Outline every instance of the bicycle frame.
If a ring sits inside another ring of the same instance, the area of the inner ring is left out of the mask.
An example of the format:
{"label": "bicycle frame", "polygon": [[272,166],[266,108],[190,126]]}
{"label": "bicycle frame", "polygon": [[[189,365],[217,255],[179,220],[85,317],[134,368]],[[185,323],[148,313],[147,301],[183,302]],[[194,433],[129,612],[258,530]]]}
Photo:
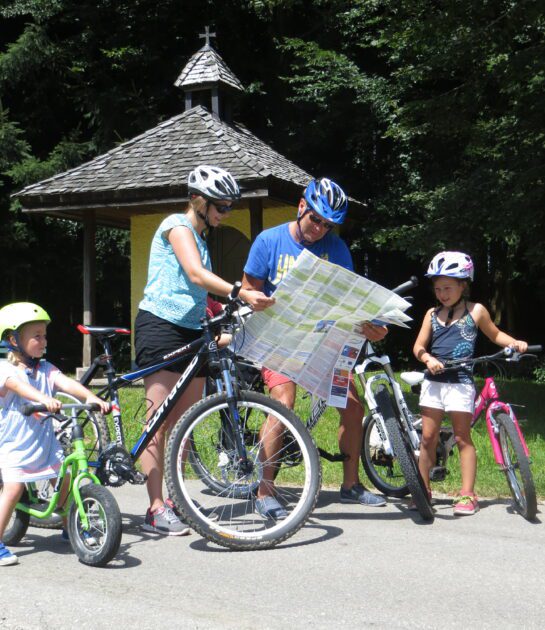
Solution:
{"label": "bicycle frame", "polygon": [[[185,357],[192,355],[192,359],[164,401],[147,422],[144,430],[129,452],[133,463],[138,460],[187,388],[192,380],[209,360],[209,356],[213,355],[219,364],[224,387],[228,397],[232,418],[238,423],[238,414],[230,371],[229,361],[225,355],[219,353],[215,336],[209,321],[203,323],[203,335],[197,339],[166,355],[160,363],[116,377],[111,358],[109,339],[104,339],[103,344],[107,353],[97,358],[81,380],[90,380],[101,365],[106,365],[106,375],[109,383],[97,392],[99,396],[108,396],[111,403],[116,445],[125,449],[125,444],[118,390],[166,367],[175,364]],[[240,458],[246,458],[246,451],[239,427],[232,427]],[[225,316],[225,314],[209,320],[213,322]]]}
{"label": "bicycle frame", "polygon": [[493,451],[494,457],[498,465],[503,466],[505,465],[504,459],[498,437],[499,429],[494,417],[495,412],[502,412],[509,416],[515,426],[523,448],[526,455],[529,456],[529,451],[522,432],[516,417],[512,409],[511,405],[500,401],[497,389],[493,377],[486,377],[484,385],[480,393],[476,396],[475,403],[475,410],[473,415],[472,428],[476,423],[484,410],[486,410],[486,420],[487,428]]}
{"label": "bicycle frame", "polygon": [[[90,471],[82,437],[77,437],[73,442],[73,451],[63,461],[54,487],[53,494],[45,510],[38,510],[30,506],[39,502],[33,492],[31,486],[27,486],[29,493],[29,504],[18,503],[16,509],[29,513],[33,517],[39,519],[47,519],[55,512],[62,516],[67,516],[73,499],[76,503],[83,527],[86,531],[90,527],[80,494],[80,486],[83,479],[88,479],[93,483],[100,485],[99,479]],[[68,469],[70,469],[70,483],[65,504],[61,510],[56,510],[60,497],[62,484],[66,476]]]}
{"label": "bicycle frame", "polygon": [[[401,419],[405,426],[414,451],[418,452],[420,444],[419,438],[413,423],[413,417],[404,398],[402,389],[397,381],[389,359],[387,355],[378,356],[372,352],[372,345],[367,341],[367,346],[371,348],[371,352],[367,352],[367,358],[355,367],[354,371],[358,376],[364,391],[364,397],[369,408],[369,412],[375,417],[377,430],[382,441],[387,455],[393,455],[393,449],[383,423],[381,415],[377,411],[377,405],[374,393],[379,384],[384,383],[391,389]],[[384,371],[369,377],[366,376],[366,372],[372,364],[380,365]]]}

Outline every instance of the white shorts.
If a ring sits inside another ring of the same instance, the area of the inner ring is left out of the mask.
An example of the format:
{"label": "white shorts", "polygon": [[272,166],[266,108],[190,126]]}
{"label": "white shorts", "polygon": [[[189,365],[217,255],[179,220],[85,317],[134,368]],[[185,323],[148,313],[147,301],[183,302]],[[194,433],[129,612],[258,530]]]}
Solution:
{"label": "white shorts", "polygon": [[473,384],[459,383],[445,383],[430,381],[426,379],[422,382],[419,405],[425,407],[442,410],[446,412],[452,411],[467,412],[473,414],[474,410],[475,392],[475,388]]}

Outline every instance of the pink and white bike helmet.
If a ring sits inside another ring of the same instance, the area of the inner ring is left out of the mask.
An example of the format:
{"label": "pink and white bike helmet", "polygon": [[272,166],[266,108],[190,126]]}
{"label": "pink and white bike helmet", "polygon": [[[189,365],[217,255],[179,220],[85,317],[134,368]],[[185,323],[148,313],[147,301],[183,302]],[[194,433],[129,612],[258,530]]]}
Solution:
{"label": "pink and white bike helmet", "polygon": [[444,276],[473,281],[474,275],[474,266],[471,257],[462,252],[443,251],[437,254],[432,260],[429,265],[426,275],[428,277]]}

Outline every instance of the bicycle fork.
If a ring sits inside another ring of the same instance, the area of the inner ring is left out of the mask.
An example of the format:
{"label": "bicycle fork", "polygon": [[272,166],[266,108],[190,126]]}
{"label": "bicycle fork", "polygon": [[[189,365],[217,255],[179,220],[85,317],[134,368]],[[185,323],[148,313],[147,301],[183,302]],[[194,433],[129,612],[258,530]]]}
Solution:
{"label": "bicycle fork", "polygon": [[230,432],[234,439],[234,446],[238,455],[238,465],[243,474],[250,474],[253,470],[253,464],[248,458],[244,440],[244,432],[237,406],[238,392],[238,388],[233,387],[233,382],[231,376],[231,371],[229,361],[225,356],[221,356],[219,360],[224,389],[227,399],[228,413],[223,414],[226,422],[229,426]]}
{"label": "bicycle fork", "polygon": [[489,437],[492,445],[494,457],[497,463],[502,469],[506,467],[499,439],[499,425],[495,418],[494,414],[498,412],[506,414],[515,427],[525,454],[528,457],[530,457],[529,451],[516,417],[510,405],[499,401],[493,401],[488,407],[486,413],[486,421]]}

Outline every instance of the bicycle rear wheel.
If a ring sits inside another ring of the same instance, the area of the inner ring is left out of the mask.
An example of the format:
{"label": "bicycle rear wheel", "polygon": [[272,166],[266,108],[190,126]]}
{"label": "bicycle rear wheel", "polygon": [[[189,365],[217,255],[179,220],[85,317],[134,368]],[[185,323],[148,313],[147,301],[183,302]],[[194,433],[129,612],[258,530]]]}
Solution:
{"label": "bicycle rear wheel", "polygon": [[[6,545],[17,545],[24,536],[29,526],[30,516],[28,513],[21,510],[15,509],[12,513],[5,528],[2,540]],[[22,503],[28,503],[28,494],[25,488],[19,502]],[[3,492],[3,483],[0,471],[0,496]]]}
{"label": "bicycle rear wheel", "polygon": [[434,521],[434,513],[429,499],[427,490],[419,471],[416,459],[412,450],[409,439],[402,429],[389,393],[385,386],[381,385],[377,390],[375,398],[380,412],[384,420],[385,426],[401,469],[414,502],[422,518],[427,521]]}
{"label": "bicycle rear wheel", "polygon": [[526,520],[533,520],[537,512],[537,504],[535,487],[530,467],[530,462],[525,452],[518,433],[514,424],[510,417],[503,412],[495,416],[499,429],[499,440],[504,462],[504,472],[517,510]]}
{"label": "bicycle rear wheel", "polygon": [[409,488],[397,457],[386,453],[376,425],[376,419],[370,415],[365,418],[363,429],[363,439],[361,453],[361,459],[365,472],[375,487],[384,495],[402,498],[409,494]]}
{"label": "bicycle rear wheel", "polygon": [[[234,437],[230,422],[225,421],[229,412],[226,393],[216,394],[202,400],[189,409],[173,429],[166,448],[165,477],[169,494],[190,525],[208,540],[229,548],[239,550],[261,549],[275,546],[294,534],[304,525],[315,505],[321,482],[321,467],[316,447],[308,431],[294,413],[279,403],[259,393],[242,391],[237,402],[240,432],[243,436],[247,457],[244,461],[234,446]],[[280,520],[263,518],[255,512],[255,496],[249,489],[261,479],[263,465],[262,456],[263,437],[272,425],[268,422],[280,423],[283,433],[281,446],[271,459],[276,467],[275,489],[277,499],[287,510],[287,518]],[[226,486],[218,491],[211,492],[205,480],[195,472],[189,462],[197,457],[206,469]],[[232,452],[237,456],[226,457],[225,445],[235,448]],[[241,489],[246,486],[249,490],[242,496]]]}

